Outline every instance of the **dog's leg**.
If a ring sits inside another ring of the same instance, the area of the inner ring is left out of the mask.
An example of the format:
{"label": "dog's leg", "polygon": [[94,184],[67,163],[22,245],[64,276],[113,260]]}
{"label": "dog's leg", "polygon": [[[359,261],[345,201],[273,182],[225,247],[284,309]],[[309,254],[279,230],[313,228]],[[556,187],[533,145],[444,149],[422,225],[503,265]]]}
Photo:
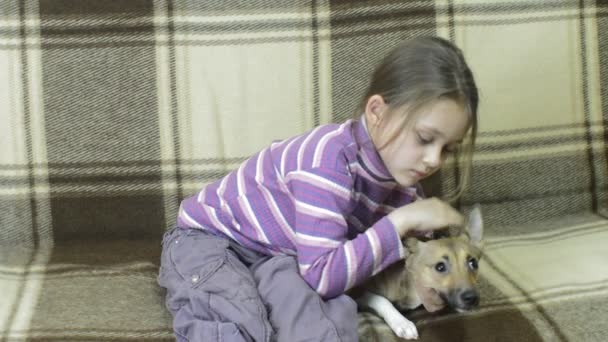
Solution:
{"label": "dog's leg", "polygon": [[403,316],[392,304],[388,299],[370,292],[365,292],[362,296],[357,299],[357,303],[359,306],[373,309],[379,316],[381,316],[397,336],[407,339],[418,339],[418,333],[414,323]]}

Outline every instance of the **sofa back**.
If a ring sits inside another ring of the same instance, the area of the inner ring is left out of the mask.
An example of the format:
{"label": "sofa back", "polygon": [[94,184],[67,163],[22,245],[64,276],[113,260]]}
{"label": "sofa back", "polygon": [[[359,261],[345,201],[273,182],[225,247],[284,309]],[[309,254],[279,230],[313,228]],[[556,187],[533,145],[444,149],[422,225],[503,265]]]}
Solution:
{"label": "sofa back", "polygon": [[[0,244],[35,245],[80,239],[157,237],[174,222],[180,200],[233,169],[248,156],[273,141],[303,132],[323,123],[343,121],[353,115],[373,67],[390,48],[405,38],[421,35],[440,35],[460,45],[475,75],[481,95],[479,134],[472,186],[459,203],[465,208],[478,201],[485,208],[486,225],[501,233],[500,227],[598,210],[606,207],[606,121],[608,90],[608,5],[571,2],[504,3],[492,1],[469,5],[445,1],[235,1],[169,2],[144,0],[123,2],[9,2],[0,9],[0,21],[8,28],[0,37],[0,136],[2,152],[0,156]],[[448,167],[434,185],[437,190],[451,188],[460,170]]]}

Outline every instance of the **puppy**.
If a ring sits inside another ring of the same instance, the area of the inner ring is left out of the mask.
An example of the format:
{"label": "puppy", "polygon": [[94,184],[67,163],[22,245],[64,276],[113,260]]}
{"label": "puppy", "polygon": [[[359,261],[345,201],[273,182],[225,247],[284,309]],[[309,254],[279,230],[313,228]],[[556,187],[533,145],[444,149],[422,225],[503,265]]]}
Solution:
{"label": "puppy", "polygon": [[453,236],[449,234],[425,241],[414,238],[407,238],[404,246],[409,253],[403,261],[396,263],[372,278],[353,293],[359,307],[373,310],[386,322],[397,336],[407,339],[418,339],[418,333],[415,324],[403,316],[399,310],[410,310],[422,305],[429,312],[437,311],[447,306],[459,312],[469,311],[479,304],[479,296],[476,286],[478,270],[478,263],[482,255],[483,239],[482,241],[483,226],[480,208],[476,206],[470,214],[466,228]]}

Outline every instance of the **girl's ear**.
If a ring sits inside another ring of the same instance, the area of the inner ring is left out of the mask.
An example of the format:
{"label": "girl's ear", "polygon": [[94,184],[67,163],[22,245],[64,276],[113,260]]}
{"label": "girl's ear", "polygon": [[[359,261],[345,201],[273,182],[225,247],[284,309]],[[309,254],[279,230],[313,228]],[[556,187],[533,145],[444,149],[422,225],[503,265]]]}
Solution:
{"label": "girl's ear", "polygon": [[370,97],[367,101],[365,108],[365,117],[369,128],[378,125],[381,121],[386,110],[388,106],[384,99],[381,95],[375,94]]}

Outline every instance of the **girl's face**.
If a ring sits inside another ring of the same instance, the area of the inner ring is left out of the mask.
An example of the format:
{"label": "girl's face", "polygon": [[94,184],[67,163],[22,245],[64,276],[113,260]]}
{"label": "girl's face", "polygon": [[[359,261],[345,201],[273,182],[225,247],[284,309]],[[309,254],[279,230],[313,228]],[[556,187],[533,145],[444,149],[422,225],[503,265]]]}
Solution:
{"label": "girl's face", "polygon": [[462,141],[469,127],[469,116],[461,104],[451,99],[440,99],[428,106],[423,107],[412,123],[394,135],[395,130],[403,121],[402,115],[385,115],[388,108],[380,95],[373,95],[379,97],[380,103],[374,108],[369,102],[373,101],[373,97],[369,99],[365,117],[370,135],[387,169],[397,183],[403,186],[411,186],[436,172],[450,153],[454,151]]}

